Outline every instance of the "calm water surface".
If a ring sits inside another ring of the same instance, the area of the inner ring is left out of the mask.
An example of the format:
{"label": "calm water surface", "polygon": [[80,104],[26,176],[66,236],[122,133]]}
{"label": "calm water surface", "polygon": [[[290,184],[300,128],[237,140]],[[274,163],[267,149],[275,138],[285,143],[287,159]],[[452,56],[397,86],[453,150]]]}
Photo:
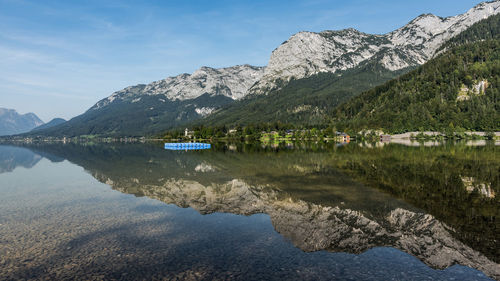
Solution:
{"label": "calm water surface", "polygon": [[282,145],[272,148],[259,145],[214,145],[212,149],[203,151],[166,151],[161,144],[33,144],[18,146],[0,145],[0,280],[34,279],[139,280],[281,280],[500,280],[500,150],[493,145],[478,146],[448,145],[429,147],[410,147],[394,144],[381,147],[350,145],[337,147],[330,145]]}

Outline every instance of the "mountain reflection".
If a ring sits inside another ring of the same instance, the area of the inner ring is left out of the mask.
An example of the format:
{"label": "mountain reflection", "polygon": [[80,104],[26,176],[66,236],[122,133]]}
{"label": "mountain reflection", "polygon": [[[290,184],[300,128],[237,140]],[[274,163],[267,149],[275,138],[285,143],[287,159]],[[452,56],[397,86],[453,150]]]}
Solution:
{"label": "mountain reflection", "polygon": [[43,158],[39,155],[34,153],[28,149],[11,146],[6,146],[0,145],[0,173],[11,172],[18,167],[23,167],[28,169],[33,167]]}
{"label": "mountain reflection", "polygon": [[75,145],[42,144],[29,146],[35,153],[65,159],[83,167],[98,180],[121,192],[155,199],[182,207],[190,207],[204,214],[219,212],[247,215],[264,213],[270,216],[275,229],[299,248],[305,251],[327,250],[337,252],[361,253],[373,247],[390,246],[414,255],[433,268],[445,268],[457,263],[478,269],[495,278],[500,278],[498,234],[498,202],[500,157],[494,147],[447,146],[422,148],[391,145],[380,148],[368,148],[349,146],[326,149],[311,147],[295,150],[279,148],[271,150],[251,145],[228,146],[220,145],[209,151],[164,151],[160,145]]}

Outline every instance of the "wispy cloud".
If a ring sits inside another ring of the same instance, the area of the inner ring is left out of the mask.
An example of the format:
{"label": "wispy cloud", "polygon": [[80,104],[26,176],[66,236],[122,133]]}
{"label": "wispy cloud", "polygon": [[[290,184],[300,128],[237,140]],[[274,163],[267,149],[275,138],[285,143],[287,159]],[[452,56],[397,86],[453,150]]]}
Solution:
{"label": "wispy cloud", "polygon": [[[23,50],[11,48],[4,47],[0,45],[0,61],[3,63],[12,63],[16,64],[25,62],[24,63],[28,62],[40,64],[53,64],[55,61],[53,57],[35,51],[27,50]],[[4,67],[8,66],[4,64]]]}

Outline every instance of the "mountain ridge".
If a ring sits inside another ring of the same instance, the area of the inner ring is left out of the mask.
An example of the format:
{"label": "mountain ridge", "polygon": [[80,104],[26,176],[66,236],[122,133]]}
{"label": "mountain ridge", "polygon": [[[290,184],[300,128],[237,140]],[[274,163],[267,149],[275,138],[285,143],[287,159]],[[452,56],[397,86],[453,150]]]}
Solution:
{"label": "mountain ridge", "polygon": [[[110,96],[100,101],[90,109],[97,109],[111,103],[116,99],[136,98],[136,94],[155,95],[163,95],[165,99],[174,100],[183,100],[196,98],[206,93],[214,95],[221,94],[234,100],[240,99],[256,79],[260,78],[260,73],[264,68],[246,64],[244,65],[238,65],[230,67],[218,68],[203,66],[191,74],[184,73],[146,84],[139,84],[134,86],[130,86],[115,92]],[[238,82],[244,82],[239,85]]]}
{"label": "mountain ridge", "polygon": [[[336,72],[352,68],[381,52],[384,53],[381,60],[382,65],[391,71],[421,65],[431,58],[440,45],[478,21],[500,12],[500,0],[481,3],[470,9],[465,13],[455,16],[443,18],[432,14],[422,14],[403,26],[393,31],[383,34],[370,34],[359,31],[353,28],[338,30],[327,30],[320,32],[303,31],[293,35],[273,51],[263,78],[250,91],[251,93],[262,94],[279,87],[280,81],[288,81],[292,78],[298,79],[322,72]],[[345,34],[349,34],[351,40],[344,40]]]}

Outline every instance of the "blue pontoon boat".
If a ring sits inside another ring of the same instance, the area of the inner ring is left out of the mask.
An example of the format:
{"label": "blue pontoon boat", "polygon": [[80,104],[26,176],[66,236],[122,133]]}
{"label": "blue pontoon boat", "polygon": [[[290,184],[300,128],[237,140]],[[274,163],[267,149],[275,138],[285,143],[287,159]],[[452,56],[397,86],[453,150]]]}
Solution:
{"label": "blue pontoon boat", "polygon": [[203,143],[165,143],[165,149],[172,150],[192,150],[209,149],[211,148],[211,144]]}

